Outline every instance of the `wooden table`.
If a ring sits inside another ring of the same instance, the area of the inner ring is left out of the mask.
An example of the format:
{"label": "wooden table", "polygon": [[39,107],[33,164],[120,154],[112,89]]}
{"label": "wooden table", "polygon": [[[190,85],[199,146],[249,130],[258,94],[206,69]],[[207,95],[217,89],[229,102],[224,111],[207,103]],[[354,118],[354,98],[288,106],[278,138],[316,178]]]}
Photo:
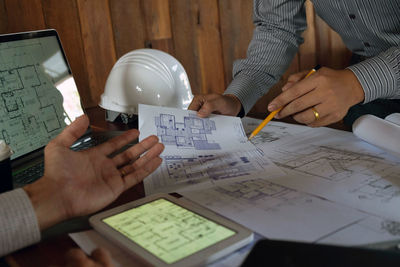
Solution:
{"label": "wooden table", "polygon": [[[45,266],[64,265],[65,254],[69,249],[78,247],[68,235],[71,232],[81,231],[90,229],[87,219],[89,216],[78,218],[60,224],[50,228],[43,232],[42,239],[40,243],[33,245],[13,253],[5,257],[6,262],[11,266]],[[105,120],[105,111],[97,107],[88,109],[86,111],[90,119],[91,126],[94,131],[117,130],[126,130],[130,128],[121,122],[110,123]],[[140,183],[125,192],[115,201],[104,209],[107,209],[144,197],[144,188],[143,183]]]}

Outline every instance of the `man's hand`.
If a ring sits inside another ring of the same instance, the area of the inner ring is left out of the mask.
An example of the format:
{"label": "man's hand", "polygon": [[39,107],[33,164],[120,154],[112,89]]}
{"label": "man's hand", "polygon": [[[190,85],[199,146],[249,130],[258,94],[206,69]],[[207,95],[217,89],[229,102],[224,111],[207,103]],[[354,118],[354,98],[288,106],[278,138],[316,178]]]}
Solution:
{"label": "man's hand", "polygon": [[121,135],[93,148],[78,152],[73,151],[69,148],[87,129],[89,122],[87,116],[80,116],[45,147],[45,169],[44,176],[35,183],[25,186],[24,188],[31,200],[37,216],[41,230],[49,227],[63,220],[92,213],[104,207],[112,202],[125,190],[140,182],[160,165],[162,160],[159,156],[164,148],[156,136],[151,136],[121,153],[111,158],[108,156],[138,137],[140,131],[134,130],[127,131]]}
{"label": "man's hand", "polygon": [[87,256],[81,249],[72,249],[67,252],[66,257],[66,266],[69,267],[113,267],[113,266],[110,254],[107,250],[100,248],[96,249],[92,252],[91,256]]}
{"label": "man's hand", "polygon": [[[277,109],[283,107],[281,111],[277,114],[276,118],[283,118],[290,115],[298,122],[306,124],[313,127],[325,126],[340,120],[346,115],[350,107],[363,101],[364,99],[364,92],[358,80],[351,70],[335,70],[328,68],[321,68],[315,73],[304,79],[307,72],[303,72],[290,76],[288,82],[282,89],[283,92],[268,104],[268,110],[272,111]],[[312,108],[319,114],[319,119],[317,119]]]}
{"label": "man's hand", "polygon": [[236,116],[240,112],[241,108],[241,103],[237,97],[232,95],[208,94],[206,95],[196,95],[187,109],[197,111],[198,116],[203,118],[208,116],[212,113],[225,115]]}

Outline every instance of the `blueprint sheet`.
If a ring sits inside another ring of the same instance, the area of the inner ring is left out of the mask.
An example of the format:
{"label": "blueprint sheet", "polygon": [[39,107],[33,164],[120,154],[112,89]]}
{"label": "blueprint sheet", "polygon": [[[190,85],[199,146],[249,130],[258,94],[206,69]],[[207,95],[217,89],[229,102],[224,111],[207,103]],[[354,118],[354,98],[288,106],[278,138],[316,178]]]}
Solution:
{"label": "blueprint sheet", "polygon": [[369,144],[355,137],[352,133],[325,128],[320,128],[298,134],[296,138],[282,139],[275,142],[258,145],[272,160],[288,174],[289,178],[279,179],[281,184],[323,197],[379,216],[400,220],[400,160]]}
{"label": "blueprint sheet", "polygon": [[245,151],[254,149],[254,146],[248,141],[239,118],[230,116],[212,115],[207,118],[199,118],[195,111],[139,104],[139,120],[140,140],[150,135],[157,135],[161,141],[165,146],[164,154],[173,155],[179,155],[192,154],[196,152],[217,154],[232,151]]}
{"label": "blueprint sheet", "polygon": [[144,105],[139,105],[139,128],[142,138],[152,134],[157,134],[161,142],[165,145],[165,149],[161,156],[163,161],[160,167],[152,174],[144,180],[145,191],[147,195],[160,192],[176,192],[180,190],[185,190],[203,183],[210,184],[217,184],[224,183],[229,180],[242,180],[250,178],[254,175],[263,172],[269,177],[275,177],[285,174],[279,168],[248,140],[243,128],[241,120],[235,117],[215,115],[204,119],[197,117],[196,113],[192,111]]}
{"label": "blueprint sheet", "polygon": [[235,180],[243,180],[251,178],[255,175],[262,173],[267,177],[276,177],[285,174],[280,169],[259,150],[251,150],[253,151],[233,152],[229,152],[221,154],[210,154],[174,155],[162,155],[163,161],[160,167],[152,174],[144,180],[144,184],[146,195],[162,192],[176,192],[185,190],[189,190],[193,187],[206,186],[220,184]]}
{"label": "blueprint sheet", "polygon": [[278,184],[282,177],[266,180],[262,177],[251,180],[230,183],[209,188],[201,188],[191,191],[180,192],[184,197],[196,202],[245,226],[268,238],[275,239],[301,241],[343,245],[364,245],[372,243],[396,240],[400,239],[400,222],[386,219],[313,195]]}
{"label": "blueprint sheet", "polygon": [[[211,188],[198,188],[194,190],[180,193],[186,197],[210,208],[217,212],[237,221],[267,237],[283,239],[304,240],[315,242],[348,245],[359,245],[400,239],[400,193],[399,184],[400,172],[398,159],[371,145],[355,137],[352,133],[323,128],[313,128],[271,121],[252,141],[256,146],[264,151],[287,175],[276,178],[259,177],[258,179],[215,186]],[[243,118],[245,132],[251,132],[262,120]]]}

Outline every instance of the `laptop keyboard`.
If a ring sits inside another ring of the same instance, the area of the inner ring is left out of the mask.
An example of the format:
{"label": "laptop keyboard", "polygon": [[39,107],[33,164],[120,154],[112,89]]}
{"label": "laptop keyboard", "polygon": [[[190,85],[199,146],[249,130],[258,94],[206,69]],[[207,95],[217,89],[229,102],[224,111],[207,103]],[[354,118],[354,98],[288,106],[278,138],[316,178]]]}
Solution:
{"label": "laptop keyboard", "polygon": [[[24,185],[29,184],[35,181],[44,175],[44,161],[41,161],[21,171],[16,174],[12,175],[14,176],[14,180],[16,185]],[[87,138],[71,147],[72,150],[77,151],[84,150],[94,146],[100,143],[103,140],[99,140],[91,138]]]}
{"label": "laptop keyboard", "polygon": [[[30,166],[14,175],[13,173],[15,187],[23,186],[27,184],[31,183],[43,176],[44,170],[44,161],[35,163],[37,164]],[[93,147],[106,141],[110,139],[111,137],[119,135],[122,132],[116,131],[112,132],[114,133],[110,132],[107,136],[107,134],[93,134],[94,138],[92,137],[88,137],[78,142],[71,146],[71,150],[76,151],[84,150]],[[134,144],[129,144],[132,145]]]}
{"label": "laptop keyboard", "polygon": [[23,170],[14,175],[14,178],[15,184],[20,185],[25,185],[33,182],[39,178],[43,176],[44,166],[44,161],[42,161]]}

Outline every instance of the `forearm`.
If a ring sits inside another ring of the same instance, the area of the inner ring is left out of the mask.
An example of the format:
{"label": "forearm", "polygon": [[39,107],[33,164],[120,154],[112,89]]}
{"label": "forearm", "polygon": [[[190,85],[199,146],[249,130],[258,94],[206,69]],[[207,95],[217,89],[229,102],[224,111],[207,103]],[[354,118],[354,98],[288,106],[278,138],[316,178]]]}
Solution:
{"label": "forearm", "polygon": [[365,96],[364,103],[367,103],[380,98],[387,99],[400,99],[400,47],[393,47],[375,57],[366,60],[352,66],[348,67],[356,76],[363,88]]}
{"label": "forearm", "polygon": [[253,37],[248,49],[246,59],[236,61],[233,70],[234,79],[227,89],[225,94],[232,94],[238,97],[247,113],[259,98],[272,86],[277,82],[288,67],[296,53],[299,45],[303,42],[301,35],[302,31],[306,28],[306,19],[304,7],[304,1],[288,1],[256,0],[254,3],[254,22],[256,26]]}
{"label": "forearm", "polygon": [[23,187],[30,200],[36,216],[39,228],[42,231],[66,219],[68,219],[65,212],[64,207],[62,207],[62,203],[57,199],[57,195],[60,194],[60,190],[57,189],[57,185],[52,185],[48,178],[45,182],[44,176],[36,182]]}
{"label": "forearm", "polygon": [[0,195],[0,256],[8,254],[19,249],[35,243],[40,240],[40,232],[38,223],[34,209],[28,196],[23,189],[17,189]]}

